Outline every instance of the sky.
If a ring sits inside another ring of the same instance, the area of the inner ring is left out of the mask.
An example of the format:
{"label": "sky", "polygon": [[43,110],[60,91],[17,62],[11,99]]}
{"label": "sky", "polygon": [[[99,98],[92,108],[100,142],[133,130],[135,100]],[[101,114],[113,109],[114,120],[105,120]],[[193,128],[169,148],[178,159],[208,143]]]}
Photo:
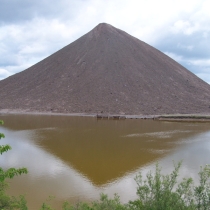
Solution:
{"label": "sky", "polygon": [[74,41],[94,28],[98,24],[103,22],[108,23],[128,33],[158,49],[180,63],[189,70],[205,81],[210,84],[210,0],[114,0],[61,0],[57,1],[49,0],[36,1],[26,0],[0,0],[0,80],[26,69],[36,63],[47,57],[58,50]]}

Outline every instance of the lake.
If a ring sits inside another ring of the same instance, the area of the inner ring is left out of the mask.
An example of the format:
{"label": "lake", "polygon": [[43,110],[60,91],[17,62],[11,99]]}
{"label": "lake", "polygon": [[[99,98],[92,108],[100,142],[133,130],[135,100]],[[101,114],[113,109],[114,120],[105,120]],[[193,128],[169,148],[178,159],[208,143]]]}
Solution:
{"label": "lake", "polygon": [[4,125],[0,127],[0,132],[5,134],[6,138],[1,140],[1,144],[10,144],[13,149],[0,157],[0,164],[2,168],[17,167],[27,167],[29,172],[28,174],[17,177],[10,181],[11,185],[9,191],[10,195],[15,195],[24,194],[28,201],[29,209],[38,209],[44,201],[48,200],[48,196],[56,196],[53,200],[49,202],[56,207],[60,207],[62,202],[66,200],[71,202],[84,201],[91,201],[99,198],[100,193],[105,193],[112,197],[115,193],[119,194],[122,202],[126,202],[136,198],[136,185],[134,178],[141,170],[144,177],[148,171],[153,170],[156,162],[160,163],[163,173],[171,172],[173,168],[173,161],[176,162],[183,160],[182,167],[180,171],[180,178],[192,176],[197,181],[200,165],[210,164],[210,123],[188,122],[168,122],[164,121],[132,119],[120,120],[107,120],[109,119],[98,120],[93,117],[83,117],[31,115],[1,115],[0,119],[4,120]]}

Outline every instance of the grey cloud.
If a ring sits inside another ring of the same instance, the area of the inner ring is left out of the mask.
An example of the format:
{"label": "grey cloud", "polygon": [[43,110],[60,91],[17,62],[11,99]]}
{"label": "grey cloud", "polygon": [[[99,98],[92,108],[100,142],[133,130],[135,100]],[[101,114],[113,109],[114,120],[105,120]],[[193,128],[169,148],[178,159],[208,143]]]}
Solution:
{"label": "grey cloud", "polygon": [[[173,52],[177,54],[182,55],[189,58],[209,58],[210,56],[210,51],[209,38],[204,38],[202,37],[202,33],[197,33],[191,36],[181,35],[177,35],[169,34],[157,43],[155,47],[156,47],[162,51]],[[192,45],[192,49],[188,49],[187,47]]]}
{"label": "grey cloud", "polygon": [[201,73],[206,71],[206,69],[210,69],[210,66],[206,65],[205,63],[203,66],[201,61],[200,64],[194,65],[196,64],[191,62],[194,61],[199,60],[204,62],[204,64],[206,60],[210,59],[210,51],[209,38],[207,37],[203,37],[203,32],[201,31],[192,35],[176,34],[169,33],[169,34],[157,43],[156,43],[155,47],[164,52],[170,53],[176,55],[177,57],[180,56],[180,59],[173,58],[180,63],[189,70],[193,72],[194,73]]}
{"label": "grey cloud", "polygon": [[47,0],[38,1],[24,0],[9,0],[11,1],[5,0],[1,0],[0,7],[0,23],[2,24],[15,23],[32,19],[36,17],[55,18],[62,18],[63,15],[68,15],[68,18],[70,18],[76,14],[76,12],[81,4],[82,0],[72,1],[74,0],[61,0],[57,1]]}

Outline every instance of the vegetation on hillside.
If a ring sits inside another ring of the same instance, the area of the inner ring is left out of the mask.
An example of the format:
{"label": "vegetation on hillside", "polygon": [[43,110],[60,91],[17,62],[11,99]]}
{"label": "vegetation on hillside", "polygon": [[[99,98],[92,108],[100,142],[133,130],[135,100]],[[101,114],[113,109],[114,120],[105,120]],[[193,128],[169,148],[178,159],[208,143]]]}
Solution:
{"label": "vegetation on hillside", "polygon": [[[157,164],[154,172],[149,172],[144,180],[141,173],[136,176],[135,180],[137,184],[137,194],[138,198],[125,204],[121,203],[118,195],[115,195],[113,199],[108,198],[108,195],[102,194],[100,199],[91,203],[80,202],[74,205],[67,202],[63,202],[62,210],[178,210],[210,210],[210,165],[202,166],[199,173],[200,181],[198,186],[196,186],[191,178],[185,178],[180,182],[178,184],[177,179],[179,174],[179,170],[182,163],[174,164],[174,170],[170,174],[166,175],[161,174],[161,167]],[[11,168],[5,170],[0,167],[0,210],[28,210],[26,199],[22,196],[16,197],[7,195],[6,190],[8,186],[6,179],[10,179],[17,175],[20,175],[27,172],[27,168],[19,168],[21,169]],[[10,145],[0,145],[0,153],[2,154],[11,149]],[[39,210],[54,210],[48,203],[44,203]],[[4,138],[4,134],[0,133],[0,139]],[[1,125],[4,122],[0,121]]]}

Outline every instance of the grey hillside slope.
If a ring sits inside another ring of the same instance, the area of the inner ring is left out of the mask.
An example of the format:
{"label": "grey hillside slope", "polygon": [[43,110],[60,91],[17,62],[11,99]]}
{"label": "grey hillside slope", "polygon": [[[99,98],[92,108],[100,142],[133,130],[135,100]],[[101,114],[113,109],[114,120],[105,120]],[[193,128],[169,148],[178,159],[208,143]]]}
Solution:
{"label": "grey hillside slope", "polygon": [[18,109],[31,111],[46,112],[46,111],[64,113],[96,113],[119,114],[134,114],[138,115],[143,114],[206,113],[210,113],[210,86],[179,64],[161,52],[147,44],[116,28],[108,24],[102,23],[97,26],[91,31],[72,43],[33,66],[0,82],[0,109]]}

